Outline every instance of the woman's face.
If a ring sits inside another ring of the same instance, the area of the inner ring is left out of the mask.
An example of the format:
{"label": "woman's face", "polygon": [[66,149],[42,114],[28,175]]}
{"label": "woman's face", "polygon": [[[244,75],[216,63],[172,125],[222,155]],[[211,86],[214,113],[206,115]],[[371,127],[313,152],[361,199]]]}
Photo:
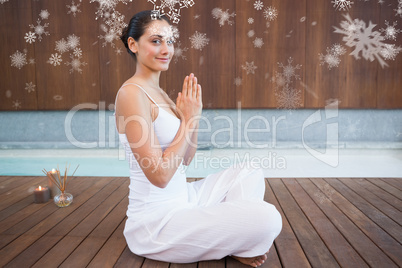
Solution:
{"label": "woman's face", "polygon": [[163,20],[155,20],[150,23],[147,27],[143,35],[142,35],[137,43],[137,48],[138,50],[136,55],[137,59],[137,63],[139,63],[155,71],[166,71],[172,58],[174,54],[174,44],[173,46],[174,38],[172,28],[167,21]]}

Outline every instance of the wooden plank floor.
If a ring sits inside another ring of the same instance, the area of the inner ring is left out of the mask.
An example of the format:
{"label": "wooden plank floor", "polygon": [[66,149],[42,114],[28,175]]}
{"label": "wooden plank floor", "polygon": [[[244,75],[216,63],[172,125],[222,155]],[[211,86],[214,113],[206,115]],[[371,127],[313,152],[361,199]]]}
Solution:
{"label": "wooden plank floor", "polygon": [[[283,218],[283,228],[270,251],[267,262],[261,267],[402,267],[402,179],[391,178],[359,179],[340,178],[320,179],[290,179],[267,179],[265,200],[276,206]],[[66,208],[58,208],[51,202],[40,204],[33,203],[33,188],[38,185],[46,185],[46,179],[42,177],[18,177],[2,176],[0,180],[0,267],[161,267],[183,268],[232,267],[247,267],[229,257],[219,260],[187,264],[172,264],[154,261],[134,255],[128,250],[123,234],[127,204],[129,178],[116,178],[74,177],[69,185],[69,192],[74,195],[73,204]]]}

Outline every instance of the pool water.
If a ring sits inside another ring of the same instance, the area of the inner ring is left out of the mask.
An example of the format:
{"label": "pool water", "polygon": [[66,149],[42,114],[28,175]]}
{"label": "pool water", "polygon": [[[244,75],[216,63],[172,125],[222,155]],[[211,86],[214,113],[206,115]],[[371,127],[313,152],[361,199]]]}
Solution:
{"label": "pool water", "polygon": [[[392,177],[402,177],[402,149],[343,149],[336,153],[337,161],[336,165],[325,163],[325,159],[316,158],[303,149],[212,149],[198,151],[190,165],[186,169],[186,177],[204,177],[210,174],[218,172],[233,165],[243,166],[262,167],[266,177],[274,178],[295,177]],[[129,176],[129,166],[123,152],[116,149],[57,149],[47,150],[37,149],[33,150],[20,149],[16,150],[0,150],[0,175],[15,176],[45,176],[41,170],[45,169],[49,171],[58,166],[63,174],[66,164],[71,165],[69,176],[79,164],[76,176],[91,176],[124,177]]]}

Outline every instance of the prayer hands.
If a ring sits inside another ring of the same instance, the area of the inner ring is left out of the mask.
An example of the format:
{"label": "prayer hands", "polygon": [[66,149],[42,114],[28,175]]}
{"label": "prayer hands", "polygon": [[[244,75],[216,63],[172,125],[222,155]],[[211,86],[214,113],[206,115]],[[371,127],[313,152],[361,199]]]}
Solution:
{"label": "prayer hands", "polygon": [[185,123],[192,127],[196,126],[198,123],[199,117],[202,111],[202,98],[201,85],[199,85],[196,77],[191,72],[190,76],[186,76],[183,84],[183,88],[182,92],[179,92],[176,104],[177,109]]}

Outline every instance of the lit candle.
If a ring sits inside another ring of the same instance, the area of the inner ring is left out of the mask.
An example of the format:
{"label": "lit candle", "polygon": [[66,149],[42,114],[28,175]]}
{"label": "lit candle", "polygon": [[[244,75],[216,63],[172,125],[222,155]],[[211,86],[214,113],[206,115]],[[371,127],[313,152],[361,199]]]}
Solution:
{"label": "lit candle", "polygon": [[48,201],[49,199],[49,191],[48,187],[42,187],[40,186],[34,190],[34,199],[35,203],[44,203]]}
{"label": "lit candle", "polygon": [[[49,178],[48,179],[48,186],[50,194],[50,198],[52,198],[57,195],[61,193],[60,190],[54,182]],[[51,169],[53,170],[47,173],[50,173],[50,176],[53,175],[53,178],[57,180],[58,176],[57,171],[55,169]]]}

